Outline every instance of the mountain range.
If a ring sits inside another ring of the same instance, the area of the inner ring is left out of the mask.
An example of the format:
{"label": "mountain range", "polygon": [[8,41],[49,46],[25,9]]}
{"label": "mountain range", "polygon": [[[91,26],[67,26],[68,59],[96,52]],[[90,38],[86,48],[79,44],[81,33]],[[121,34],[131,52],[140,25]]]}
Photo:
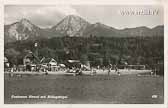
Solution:
{"label": "mountain range", "polygon": [[6,25],[4,27],[4,37],[5,43],[12,42],[19,40],[31,40],[43,38],[61,37],[65,36],[76,37],[87,37],[91,35],[93,36],[102,37],[124,37],[151,36],[163,36],[164,34],[164,26],[162,25],[157,26],[153,28],[152,29],[144,26],[140,27],[133,28],[117,29],[114,28],[106,25],[99,22],[92,24],[84,19],[78,16],[72,15],[68,15],[70,16],[67,16],[54,26],[50,28],[43,29],[35,25],[28,20],[26,19],[22,19],[18,22],[12,23],[14,24]]}

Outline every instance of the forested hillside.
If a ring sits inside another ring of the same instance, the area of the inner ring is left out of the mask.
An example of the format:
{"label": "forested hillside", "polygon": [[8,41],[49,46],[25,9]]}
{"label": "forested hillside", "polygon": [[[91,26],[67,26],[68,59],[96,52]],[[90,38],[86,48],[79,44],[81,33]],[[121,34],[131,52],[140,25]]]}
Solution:
{"label": "forested hillside", "polygon": [[[71,37],[65,36],[67,37],[57,37],[49,39],[42,39],[31,41],[18,41],[11,43],[6,43],[5,46],[5,55],[9,60],[12,64],[22,64],[23,58],[26,52],[26,51],[30,50],[34,52],[40,59],[43,57],[51,57],[58,61],[60,63],[64,63],[66,60],[71,59],[78,59],[82,61],[80,62],[90,61],[91,65],[94,66],[98,65],[102,66],[106,66],[110,64],[123,64],[126,62],[129,64],[146,64],[150,65],[155,64],[162,62],[163,64],[164,56],[164,37],[162,36],[156,37],[158,36],[148,37],[123,37],[119,38],[115,37],[98,37],[94,36],[86,37]],[[38,45],[35,49],[34,45],[37,41]],[[39,53],[35,53],[35,51],[37,52]]]}

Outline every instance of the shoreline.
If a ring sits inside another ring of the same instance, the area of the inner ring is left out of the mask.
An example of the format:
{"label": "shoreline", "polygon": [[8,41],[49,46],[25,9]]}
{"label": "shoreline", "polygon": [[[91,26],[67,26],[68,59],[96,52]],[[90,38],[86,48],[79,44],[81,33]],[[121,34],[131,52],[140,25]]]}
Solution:
{"label": "shoreline", "polygon": [[[141,74],[145,73],[143,74],[147,73],[151,73],[153,71],[151,70],[132,70],[134,69],[129,70],[123,69],[119,69],[120,74]],[[24,71],[26,72],[20,71],[22,72],[4,72],[4,74],[21,74],[25,75],[23,74],[37,75],[37,74],[40,75],[46,74],[45,72],[38,72],[34,71],[30,72],[31,71]],[[68,73],[65,71],[56,71],[54,72],[51,71],[47,72],[47,73],[47,74],[49,74],[53,75],[51,74],[56,75],[62,75],[75,74],[73,73]],[[96,70],[96,75],[108,75],[108,70]],[[92,72],[90,71],[82,71],[83,75],[92,75]],[[116,74],[115,70],[111,70],[110,73],[110,75],[114,75],[115,74],[116,76],[117,72]]]}

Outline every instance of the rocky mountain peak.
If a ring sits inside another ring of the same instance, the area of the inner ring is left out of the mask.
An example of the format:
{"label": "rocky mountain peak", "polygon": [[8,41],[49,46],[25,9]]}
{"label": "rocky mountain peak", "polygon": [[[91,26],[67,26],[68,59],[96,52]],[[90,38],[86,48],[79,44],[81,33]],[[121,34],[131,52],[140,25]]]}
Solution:
{"label": "rocky mountain peak", "polygon": [[31,30],[32,32],[34,25],[27,19],[24,18],[20,20],[19,23],[22,27],[23,25],[23,28],[27,28],[30,32]]}
{"label": "rocky mountain peak", "polygon": [[83,31],[89,24],[87,21],[82,18],[78,16],[72,15],[68,15],[70,16],[65,17],[62,21],[52,28],[54,29],[54,30],[63,34],[71,36],[82,36],[83,32]]}
{"label": "rocky mountain peak", "polygon": [[163,25],[152,28],[149,28],[145,26],[138,27],[132,28],[128,28],[119,30],[106,25],[102,23],[98,22],[94,24],[91,24],[82,18],[82,17],[74,15],[71,15],[67,16],[63,19],[56,25],[51,28],[47,29],[41,29],[37,26],[32,23],[27,19],[24,18],[19,21],[9,25],[5,25],[4,29],[5,33],[4,34],[5,42],[14,42],[18,40],[32,40],[42,38],[47,38],[67,36],[74,37],[72,36],[79,37],[86,37],[92,35],[99,37],[126,37],[145,36],[164,36],[164,27]]}
{"label": "rocky mountain peak", "polygon": [[33,24],[28,20],[24,18],[22,19],[18,22],[16,22],[10,25],[6,25],[9,27],[5,28],[8,30],[5,30],[5,34],[6,34],[5,38],[10,41],[10,40],[14,41],[19,40],[25,40],[31,38],[29,37],[33,38],[39,35],[39,32],[40,28],[39,28]]}

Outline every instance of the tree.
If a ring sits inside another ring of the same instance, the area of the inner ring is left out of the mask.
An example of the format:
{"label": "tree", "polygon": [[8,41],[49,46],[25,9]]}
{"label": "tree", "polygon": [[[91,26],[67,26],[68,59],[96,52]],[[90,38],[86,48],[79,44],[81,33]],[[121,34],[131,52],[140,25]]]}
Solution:
{"label": "tree", "polygon": [[12,66],[13,65],[18,65],[18,59],[20,55],[20,52],[15,50],[16,49],[10,48],[5,50],[5,55],[8,59]]}
{"label": "tree", "polygon": [[86,54],[82,54],[80,57],[80,61],[84,64],[86,64],[88,60],[88,55]]}
{"label": "tree", "polygon": [[43,47],[45,48],[41,48],[39,51],[39,55],[42,59],[42,57],[53,58],[57,60],[58,58],[57,54],[56,54],[55,50],[51,49],[47,47]]}

